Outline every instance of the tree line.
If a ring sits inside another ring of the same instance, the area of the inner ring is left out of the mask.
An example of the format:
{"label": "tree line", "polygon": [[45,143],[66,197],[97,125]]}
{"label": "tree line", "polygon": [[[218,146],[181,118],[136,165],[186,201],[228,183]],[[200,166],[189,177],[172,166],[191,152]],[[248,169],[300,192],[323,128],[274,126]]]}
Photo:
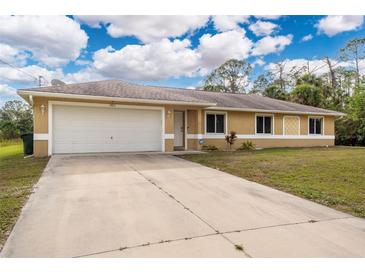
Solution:
{"label": "tree line", "polygon": [[205,79],[202,89],[207,91],[235,93],[257,94],[268,97],[342,112],[347,115],[337,119],[335,124],[336,138],[336,144],[349,145],[365,145],[365,76],[361,74],[360,65],[365,59],[365,38],[357,38],[349,41],[340,49],[338,58],[334,59],[325,56],[320,65],[312,66],[310,61],[300,66],[289,66],[287,61],[281,61],[273,64],[270,69],[260,75],[250,84],[250,77],[253,67],[245,60],[239,60],[233,59],[229,60],[211,72]]}

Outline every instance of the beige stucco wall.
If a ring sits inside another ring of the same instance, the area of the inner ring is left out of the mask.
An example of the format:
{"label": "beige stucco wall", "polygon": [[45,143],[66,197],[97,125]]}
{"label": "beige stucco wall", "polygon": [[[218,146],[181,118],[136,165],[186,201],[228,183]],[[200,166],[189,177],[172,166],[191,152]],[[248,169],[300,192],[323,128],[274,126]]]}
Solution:
{"label": "beige stucco wall", "polygon": [[[192,150],[198,150],[202,148],[196,137],[197,134],[205,134],[205,110],[199,107],[168,105],[153,105],[164,107],[165,111],[165,134],[174,134],[174,110],[180,110],[187,111],[187,134],[194,134],[196,139],[187,139],[187,149]],[[60,99],[40,97],[33,97],[34,127],[34,134],[44,134],[48,133],[48,100],[59,101],[108,104],[113,103],[108,101],[69,99]],[[255,135],[255,112],[225,111],[227,117],[227,132],[234,131],[239,134]],[[305,146],[315,146],[334,145],[334,140],[316,140],[300,139],[296,140],[280,139],[254,139],[253,141],[257,147],[276,147]],[[48,141],[34,141],[34,152],[35,156],[47,156],[48,152]],[[283,118],[286,114],[272,114],[274,117],[274,134],[279,135],[283,134]],[[324,135],[334,135],[334,117],[324,116]],[[300,118],[300,135],[308,135],[308,115],[298,115]],[[224,139],[205,139],[205,144],[214,145],[222,149],[226,147]],[[165,151],[174,151],[173,139],[165,139]],[[113,102],[114,104],[152,106],[149,104],[123,103]],[[41,104],[47,107],[44,114],[41,113]],[[237,140],[236,146],[243,142],[245,140]],[[269,115],[267,112],[265,115]]]}

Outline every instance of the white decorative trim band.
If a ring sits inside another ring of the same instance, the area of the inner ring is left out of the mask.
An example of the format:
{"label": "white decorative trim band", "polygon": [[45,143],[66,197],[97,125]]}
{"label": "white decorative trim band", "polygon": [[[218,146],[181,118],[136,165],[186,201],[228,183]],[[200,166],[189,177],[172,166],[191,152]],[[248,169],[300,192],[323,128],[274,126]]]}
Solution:
{"label": "white decorative trim band", "polygon": [[204,135],[202,134],[187,134],[187,139],[203,139],[204,137]]}
{"label": "white decorative trim band", "polygon": [[[237,134],[237,138],[240,139],[291,139],[304,140],[302,139],[313,140],[319,139],[322,140],[334,140],[336,136],[332,135],[275,135],[265,134],[259,135],[261,134],[253,135]],[[222,134],[188,134],[188,139],[224,139],[226,135]]]}
{"label": "white decorative trim band", "polygon": [[38,141],[43,140],[48,140],[49,138],[49,134],[36,134],[36,132],[33,136],[33,139],[37,141],[40,140]]}
{"label": "white decorative trim band", "polygon": [[164,138],[167,139],[174,139],[174,134],[164,134]]}

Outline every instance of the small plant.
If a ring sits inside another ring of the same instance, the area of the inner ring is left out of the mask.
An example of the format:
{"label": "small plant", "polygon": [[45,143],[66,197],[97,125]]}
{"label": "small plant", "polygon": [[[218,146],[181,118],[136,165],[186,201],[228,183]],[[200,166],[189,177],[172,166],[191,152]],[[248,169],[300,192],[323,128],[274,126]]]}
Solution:
{"label": "small plant", "polygon": [[203,145],[202,148],[203,151],[217,151],[218,149],[216,146],[212,145]]}
{"label": "small plant", "polygon": [[241,151],[254,150],[255,150],[256,146],[255,145],[252,141],[246,141],[241,144],[241,145],[237,150]]}
{"label": "small plant", "polygon": [[237,138],[236,132],[232,131],[231,130],[230,134],[225,136],[225,140],[227,144],[229,150],[231,150],[231,148]]}

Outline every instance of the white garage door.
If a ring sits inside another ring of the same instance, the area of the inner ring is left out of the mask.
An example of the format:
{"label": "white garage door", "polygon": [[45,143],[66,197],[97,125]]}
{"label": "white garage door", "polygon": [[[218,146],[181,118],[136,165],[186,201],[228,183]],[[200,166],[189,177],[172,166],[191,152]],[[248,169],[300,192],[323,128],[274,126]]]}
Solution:
{"label": "white garage door", "polygon": [[52,149],[53,153],[75,153],[98,152],[116,152],[149,151],[161,151],[162,147],[162,119],[161,110],[150,109],[148,110],[137,109],[93,107],[54,105],[52,123],[53,130],[52,137]]}

